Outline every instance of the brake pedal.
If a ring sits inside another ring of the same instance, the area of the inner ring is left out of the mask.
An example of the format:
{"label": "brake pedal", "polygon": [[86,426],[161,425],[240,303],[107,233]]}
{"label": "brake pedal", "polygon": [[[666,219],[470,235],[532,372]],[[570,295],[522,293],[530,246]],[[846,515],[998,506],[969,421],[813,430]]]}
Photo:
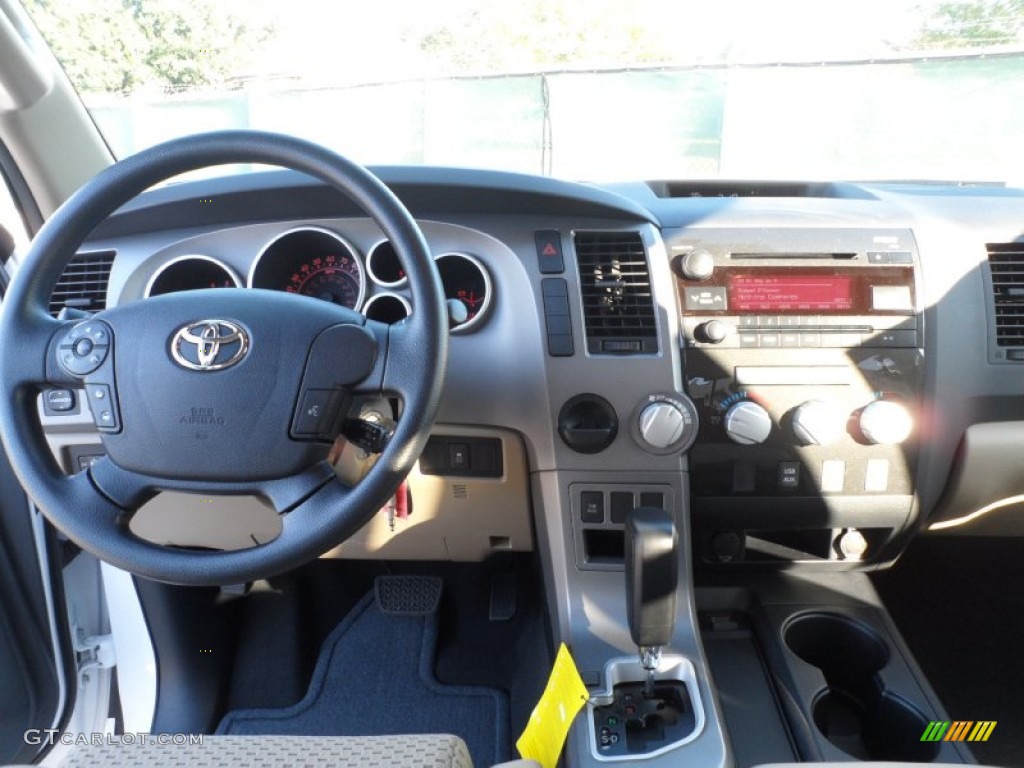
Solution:
{"label": "brake pedal", "polygon": [[376,577],[374,587],[376,600],[382,612],[391,615],[416,616],[428,615],[436,612],[439,606],[444,581],[438,577],[413,575],[389,575]]}

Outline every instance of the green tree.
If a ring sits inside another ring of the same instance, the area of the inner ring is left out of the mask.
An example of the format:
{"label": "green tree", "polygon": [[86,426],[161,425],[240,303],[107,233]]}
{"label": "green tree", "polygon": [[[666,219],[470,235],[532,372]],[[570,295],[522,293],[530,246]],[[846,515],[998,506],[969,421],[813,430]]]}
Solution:
{"label": "green tree", "polygon": [[595,0],[587,7],[587,19],[574,19],[573,12],[579,13],[579,6],[572,9],[558,0],[491,0],[471,9],[461,8],[448,17],[438,15],[433,24],[405,32],[405,38],[431,60],[453,73],[484,74],[494,72],[571,67],[606,66],[608,61],[626,62],[636,66],[664,64],[675,59],[677,46],[669,45],[666,36],[637,15],[632,7],[617,0]]}
{"label": "green tree", "polygon": [[143,87],[155,87],[169,92],[230,83],[243,75],[251,64],[250,57],[274,32],[268,25],[252,24],[233,11],[240,5],[224,0],[173,0],[156,3],[138,0],[25,0],[25,6],[78,90],[84,92],[130,93]]}
{"label": "green tree", "polygon": [[961,48],[1009,45],[1021,42],[1024,38],[1024,0],[976,0],[972,2],[951,2],[941,3],[926,23],[917,41],[918,45],[928,48]]}

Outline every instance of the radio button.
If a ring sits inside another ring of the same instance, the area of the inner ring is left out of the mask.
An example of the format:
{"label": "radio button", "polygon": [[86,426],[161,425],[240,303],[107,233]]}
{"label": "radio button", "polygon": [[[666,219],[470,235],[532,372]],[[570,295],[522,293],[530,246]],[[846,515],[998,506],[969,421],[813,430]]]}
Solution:
{"label": "radio button", "polygon": [[784,348],[798,348],[800,345],[800,333],[795,333],[788,332],[780,334],[780,346]]}
{"label": "radio button", "polygon": [[800,332],[800,346],[806,348],[820,348],[822,345],[821,334],[817,332]]}
{"label": "radio button", "polygon": [[800,326],[809,326],[816,327],[820,325],[820,319],[818,315],[799,315]]}
{"label": "radio button", "polygon": [[874,265],[887,264],[891,263],[891,254],[888,252],[867,252],[866,256],[867,256],[868,263]]}
{"label": "radio button", "polygon": [[779,320],[778,316],[770,315],[759,315],[757,318],[757,327],[764,327],[773,328],[779,326]]}
{"label": "radio button", "polygon": [[901,312],[914,310],[910,286],[906,285],[871,285],[872,309],[879,311],[888,311]]}
{"label": "radio button", "polygon": [[696,336],[699,341],[712,344],[720,344],[727,338],[729,331],[728,326],[720,320],[711,320],[699,325],[696,329]]}
{"label": "radio button", "polygon": [[753,332],[742,332],[738,334],[740,348],[755,348],[759,347],[759,337],[757,333]]}
{"label": "radio button", "polygon": [[725,287],[707,286],[709,287],[684,287],[684,303],[687,310],[727,310],[727,293]]}
{"label": "radio button", "polygon": [[760,348],[776,348],[780,346],[780,334],[776,332],[771,332],[767,333],[763,332],[759,334]]}
{"label": "radio button", "polygon": [[913,330],[884,330],[869,336],[865,342],[865,346],[876,347],[913,347],[918,345],[917,332]]}
{"label": "radio button", "polygon": [[697,249],[686,254],[680,261],[680,268],[684,277],[691,280],[704,281],[711,277],[715,266],[713,257],[711,253],[702,249]]}
{"label": "radio button", "polygon": [[739,328],[753,328],[757,327],[757,317],[754,315],[740,315],[737,324]]}
{"label": "radio button", "polygon": [[784,315],[779,317],[779,325],[782,327],[795,327],[799,326],[800,317],[795,315]]}

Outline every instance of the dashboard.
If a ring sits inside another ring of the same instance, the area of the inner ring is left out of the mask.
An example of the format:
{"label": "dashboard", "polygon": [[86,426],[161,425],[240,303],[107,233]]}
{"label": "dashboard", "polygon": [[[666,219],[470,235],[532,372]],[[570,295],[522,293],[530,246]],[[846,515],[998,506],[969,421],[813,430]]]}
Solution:
{"label": "dashboard", "polygon": [[[1024,436],[1024,193],[988,185],[649,182],[595,186],[506,173],[432,168],[381,168],[375,170],[417,217],[434,256],[448,300],[452,335],[447,388],[432,441],[409,483],[413,515],[382,514],[334,556],[481,559],[496,550],[545,548],[567,574],[622,570],[624,517],[635,505],[665,506],[689,527],[693,564],[710,569],[786,564],[845,569],[890,562],[926,524],[1018,534],[1019,461]],[[395,251],[374,224],[337,193],[292,172],[267,172],[178,184],[150,191],[112,215],[82,247],[54,295],[53,308],[96,309],[181,290],[226,287],[287,291],[341,304],[384,322],[400,322],[415,310]],[[275,534],[275,516],[256,500],[220,499],[220,515],[181,495],[162,494],[138,515],[138,531],[167,544],[243,547]],[[102,453],[90,410],[74,392],[47,392],[39,408],[51,447],[68,472],[83,471]],[[338,467],[357,478],[365,458],[350,450]],[[388,403],[360,403],[363,411],[390,419]]]}

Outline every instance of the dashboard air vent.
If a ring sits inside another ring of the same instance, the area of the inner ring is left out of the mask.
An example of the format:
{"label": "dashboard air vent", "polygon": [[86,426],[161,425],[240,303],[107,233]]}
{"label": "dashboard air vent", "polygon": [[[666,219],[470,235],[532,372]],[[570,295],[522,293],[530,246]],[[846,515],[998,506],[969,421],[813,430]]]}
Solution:
{"label": "dashboard air vent", "polygon": [[988,244],[988,255],[992,282],[995,316],[996,343],[1000,347],[1017,347],[1024,348],[1024,243]]}
{"label": "dashboard air vent", "polygon": [[51,296],[49,309],[51,314],[55,316],[65,307],[93,312],[105,309],[108,282],[115,255],[113,251],[96,252],[76,254],[71,260],[59,280]]}
{"label": "dashboard air vent", "polygon": [[638,232],[605,232],[583,231],[574,234],[574,242],[581,283],[581,298],[586,330],[588,352],[592,354],[649,354],[657,352],[656,318],[645,246]]}

